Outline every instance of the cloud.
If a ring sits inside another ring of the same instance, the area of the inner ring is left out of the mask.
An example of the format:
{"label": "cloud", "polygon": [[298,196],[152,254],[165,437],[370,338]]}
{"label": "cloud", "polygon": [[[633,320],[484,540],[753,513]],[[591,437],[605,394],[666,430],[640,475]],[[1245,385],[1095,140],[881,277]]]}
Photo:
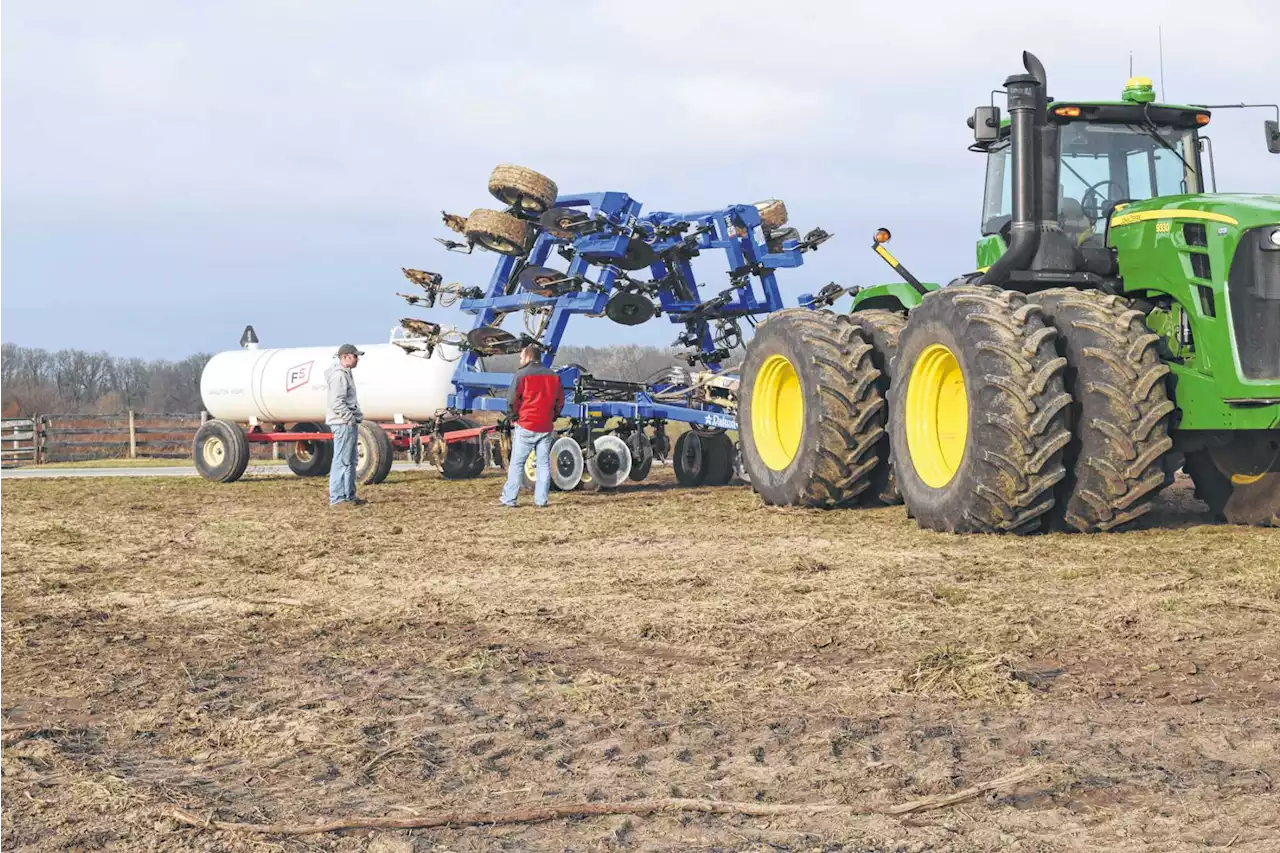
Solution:
{"label": "cloud", "polygon": [[[946,279],[971,263],[982,184],[982,158],[968,152],[967,114],[1018,67],[1023,47],[1045,60],[1054,93],[1106,99],[1119,93],[1133,49],[1136,71],[1159,78],[1155,27],[1162,26],[1168,91],[1185,100],[1273,102],[1280,69],[1270,3],[1233,3],[1231,15],[1208,15],[1200,3],[1032,5],[1020,12],[980,15],[957,3],[585,2],[550,4],[245,0],[209,4],[67,2],[6,7],[3,36],[5,339],[56,346],[72,341],[125,353],[156,354],[153,330],[165,327],[164,355],[223,345],[247,313],[295,344],[349,337],[352,325],[380,337],[403,309],[393,297],[401,264],[437,269],[453,279],[483,282],[493,257],[449,255],[435,247],[438,212],[492,205],[483,184],[494,162],[523,162],[553,177],[565,190],[627,190],[652,209],[696,209],[772,196],[785,198],[797,224],[822,224],[839,236],[782,280],[788,298],[834,278],[847,283],[881,280],[887,271],[865,248],[865,234],[879,224],[893,226],[899,256],[923,276]],[[1280,191],[1280,160],[1261,149],[1258,116],[1221,112],[1213,122],[1220,188]],[[52,322],[45,307],[50,283],[94,282],[94,305],[72,302]],[[584,322],[570,334],[608,337],[609,328]],[[671,329],[647,323],[639,332],[665,342]]]}

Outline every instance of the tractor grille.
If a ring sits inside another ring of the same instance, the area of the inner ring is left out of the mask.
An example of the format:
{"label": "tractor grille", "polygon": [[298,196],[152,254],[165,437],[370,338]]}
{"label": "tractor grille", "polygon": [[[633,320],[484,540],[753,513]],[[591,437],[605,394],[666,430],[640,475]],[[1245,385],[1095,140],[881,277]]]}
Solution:
{"label": "tractor grille", "polygon": [[1205,225],[1201,223],[1188,223],[1183,226],[1184,237],[1188,246],[1203,247],[1208,247],[1207,234]]}
{"label": "tractor grille", "polygon": [[1245,378],[1253,380],[1267,380],[1280,379],[1280,250],[1264,250],[1264,243],[1275,225],[1250,230],[1243,234],[1232,261],[1228,281],[1231,314],[1240,365]]}
{"label": "tractor grille", "polygon": [[1194,252],[1190,254],[1191,266],[1195,277],[1205,280],[1212,280],[1212,272],[1210,260],[1207,254]]}

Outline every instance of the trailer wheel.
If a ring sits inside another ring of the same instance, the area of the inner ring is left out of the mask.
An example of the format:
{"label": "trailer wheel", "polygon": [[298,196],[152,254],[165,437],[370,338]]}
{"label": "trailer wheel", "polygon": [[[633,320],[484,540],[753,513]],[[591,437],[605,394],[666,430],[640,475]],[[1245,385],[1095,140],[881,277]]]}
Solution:
{"label": "trailer wheel", "polygon": [[747,349],[742,368],[738,423],[745,467],[752,485],[766,504],[829,507],[847,506],[871,486],[873,474],[880,465],[886,413],[885,401],[877,382],[880,378],[872,360],[872,345],[846,315],[803,309],[788,309],[772,314],[761,324]]}
{"label": "trailer wheel", "polygon": [[485,209],[477,209],[472,212],[466,223],[466,235],[468,239],[492,251],[502,254],[514,256],[523,256],[528,252],[530,231],[528,223],[508,213]]}
{"label": "trailer wheel", "polygon": [[1147,328],[1141,312],[1133,309],[1127,300],[1095,291],[1061,288],[1042,291],[1028,297],[1043,308],[1045,320],[1056,328],[1058,353],[1067,359],[1065,382],[1073,401],[1068,410],[1072,438],[1064,453],[1065,477],[1056,490],[1057,499],[1049,517],[1052,527],[1081,532],[1107,531],[1121,527],[1147,512],[1160,489],[1171,479],[1161,462],[1174,443],[1168,434],[1170,417],[1174,411],[1164,380],[1171,370],[1160,361],[1155,345],[1161,339]]}
{"label": "trailer wheel", "polygon": [[249,443],[242,429],[236,424],[220,419],[215,419],[207,422],[198,429],[193,442],[193,460],[198,473],[206,480],[225,483],[237,481],[247,468],[249,458]]}
{"label": "trailer wheel", "polygon": [[[467,440],[448,444],[446,454],[441,466],[442,475],[445,479],[456,480],[476,478],[484,469],[484,456],[478,441]],[[440,423],[440,433],[475,428],[477,424],[469,418],[458,417]]]}
{"label": "trailer wheel", "polygon": [[632,481],[639,482],[645,480],[651,469],[654,456],[652,443],[642,430],[635,430],[627,439],[627,444],[632,456],[632,466],[629,476]]}
{"label": "trailer wheel", "polygon": [[1197,496],[1206,502],[1215,517],[1233,524],[1280,527],[1280,431],[1237,433],[1228,446],[1208,448],[1187,453],[1183,467],[1193,481]]}
{"label": "trailer wheel", "polygon": [[1066,412],[1072,400],[1063,383],[1067,360],[1056,353],[1054,328],[1043,320],[1041,308],[1018,292],[988,286],[954,285],[927,294],[910,315],[900,338],[890,396],[891,449],[903,501],[920,526],[937,531],[963,533],[995,532],[1030,533],[1041,530],[1055,502],[1054,488],[1064,479],[1063,451],[1070,440]]}
{"label": "trailer wheel", "polygon": [[700,486],[705,482],[707,473],[704,443],[698,433],[691,430],[680,435],[676,440],[673,455],[673,466],[676,479],[679,485],[686,487]]}
{"label": "trailer wheel", "polygon": [[[331,469],[333,454],[333,441],[307,440],[298,440],[287,444],[286,462],[291,471],[299,477],[320,477],[327,476]],[[299,423],[294,425],[292,431],[296,433],[315,433],[327,431],[314,423]]]}
{"label": "trailer wheel", "polygon": [[356,482],[365,485],[373,485],[383,482],[389,473],[394,456],[394,447],[386,431],[379,426],[368,422],[360,422],[357,431],[357,460],[355,474]]}
{"label": "trailer wheel", "polygon": [[[880,374],[877,383],[887,402],[892,380],[892,362],[896,355],[899,335],[906,324],[906,315],[900,312],[877,309],[867,309],[853,312],[848,315],[850,321],[863,332],[864,336],[872,345],[871,360]],[[890,437],[886,430],[876,451],[879,461],[871,476],[871,484],[859,499],[859,503],[866,505],[893,505],[903,503],[892,462],[889,445]]]}
{"label": "trailer wheel", "polygon": [[488,186],[489,192],[496,198],[509,206],[516,207],[523,212],[535,215],[540,214],[554,206],[558,193],[557,184],[538,172],[518,165],[503,164],[495,167],[489,179]]}

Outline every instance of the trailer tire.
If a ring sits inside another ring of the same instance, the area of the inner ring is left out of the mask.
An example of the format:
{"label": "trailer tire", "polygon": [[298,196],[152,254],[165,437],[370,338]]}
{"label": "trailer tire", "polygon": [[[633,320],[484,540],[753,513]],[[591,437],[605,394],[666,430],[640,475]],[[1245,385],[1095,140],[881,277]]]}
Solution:
{"label": "trailer tire", "polygon": [[[454,480],[471,479],[477,477],[483,471],[485,460],[479,441],[468,440],[449,444],[443,461],[440,466],[442,475],[445,479]],[[438,426],[441,433],[466,429],[472,429],[478,426],[473,420],[462,417],[456,417],[443,422]]]}
{"label": "trailer tire", "polygon": [[206,421],[197,431],[193,443],[193,461],[198,472],[203,478],[212,482],[230,483],[238,480],[245,472],[249,459],[249,443],[244,432],[237,424],[221,419]]}
{"label": "trailer tire", "polygon": [[1066,413],[1072,399],[1063,382],[1067,360],[1055,350],[1056,330],[1042,318],[1042,308],[1017,292],[989,286],[953,285],[928,294],[910,314],[900,337],[890,395],[891,450],[904,503],[921,527],[943,532],[966,533],[998,532],[1031,533],[1041,530],[1055,502],[1055,488],[1064,478],[1063,452],[1070,439]]}
{"label": "trailer tire", "polygon": [[[331,469],[333,454],[333,444],[331,440],[298,440],[289,443],[286,453],[286,463],[292,472],[299,477],[320,477],[327,476]],[[328,431],[318,424],[312,423],[298,423],[293,426],[292,433],[316,433]]]}
{"label": "trailer tire", "polygon": [[468,239],[488,250],[511,256],[523,256],[528,252],[530,232],[528,223],[508,213],[486,209],[475,209],[466,222],[466,235]]}
{"label": "trailer tire", "polygon": [[525,213],[539,215],[554,206],[558,193],[558,188],[555,182],[535,171],[518,165],[502,164],[495,167],[489,179],[488,186],[489,192],[500,201]]}
{"label": "trailer tire", "polygon": [[700,435],[691,430],[680,435],[676,440],[672,458],[672,462],[676,479],[679,485],[685,487],[696,487],[704,484],[707,473],[705,445]]}
{"label": "trailer tire", "polygon": [[386,431],[376,424],[365,421],[358,424],[357,431],[357,460],[355,472],[356,482],[363,485],[375,485],[384,481],[389,473],[394,455],[394,447]]}
{"label": "trailer tire", "polygon": [[[864,336],[872,345],[871,360],[881,375],[876,382],[887,402],[892,381],[892,364],[897,351],[899,335],[906,324],[906,315],[901,312],[879,309],[856,310],[848,315],[851,322],[863,332]],[[886,430],[876,451],[879,461],[871,476],[871,484],[859,499],[859,503],[865,505],[894,505],[902,503],[889,445],[890,435]]]}
{"label": "trailer tire", "polygon": [[748,348],[742,365],[738,421],[745,468],[751,483],[766,504],[814,507],[848,506],[870,487],[874,471],[883,461],[880,456],[885,428],[886,404],[877,382],[880,376],[872,361],[872,345],[846,315],[796,308],[776,312],[761,323]]}
{"label": "trailer tire", "polygon": [[1099,292],[1059,287],[1030,295],[1029,300],[1042,306],[1045,321],[1057,328],[1057,352],[1066,358],[1065,385],[1073,400],[1067,414],[1071,440],[1064,452],[1065,477],[1056,488],[1056,502],[1048,517],[1051,527],[1080,533],[1118,529],[1148,512],[1157,493],[1171,480],[1162,459],[1173,447],[1168,425],[1175,406],[1169,398],[1165,377],[1171,372],[1158,356],[1156,346],[1160,338],[1146,326],[1142,313],[1132,308],[1129,300]]}

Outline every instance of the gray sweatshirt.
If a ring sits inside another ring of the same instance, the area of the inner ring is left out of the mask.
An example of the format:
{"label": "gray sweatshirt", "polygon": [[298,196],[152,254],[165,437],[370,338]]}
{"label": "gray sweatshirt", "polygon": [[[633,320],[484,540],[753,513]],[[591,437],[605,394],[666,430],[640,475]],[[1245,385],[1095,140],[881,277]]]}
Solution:
{"label": "gray sweatshirt", "polygon": [[336,364],[324,371],[327,384],[325,424],[355,424],[363,421],[363,415],[358,403],[355,385],[351,370]]}

